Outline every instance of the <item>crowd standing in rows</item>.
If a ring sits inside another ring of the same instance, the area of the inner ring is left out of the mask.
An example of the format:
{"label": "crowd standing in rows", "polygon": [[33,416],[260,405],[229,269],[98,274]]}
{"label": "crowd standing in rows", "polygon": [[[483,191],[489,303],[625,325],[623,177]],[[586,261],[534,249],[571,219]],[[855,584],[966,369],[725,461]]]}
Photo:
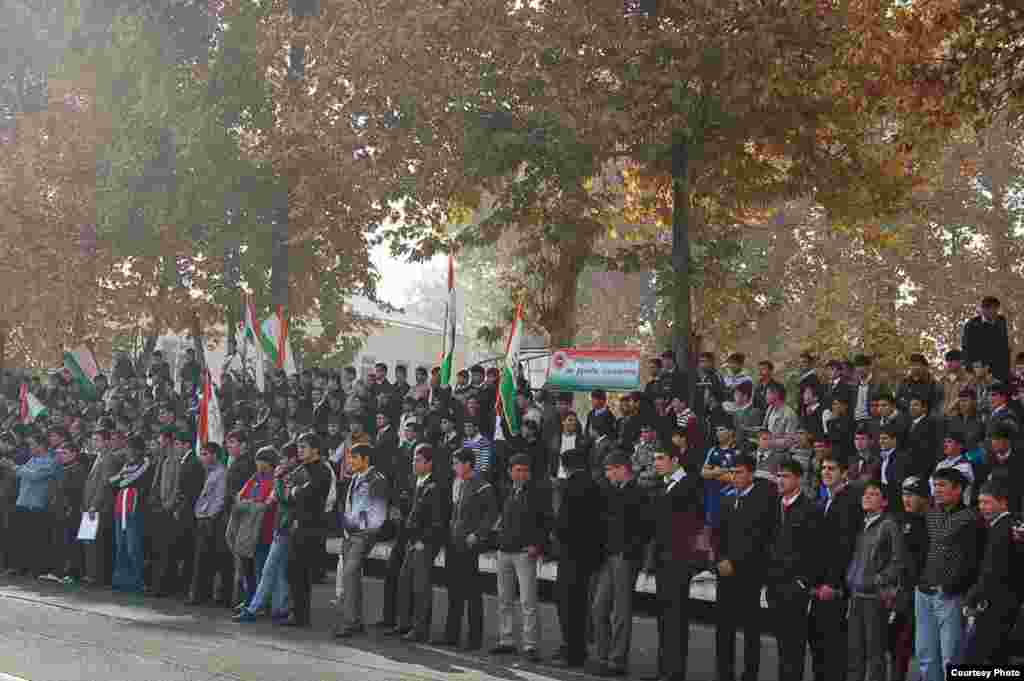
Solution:
{"label": "crowd standing in rows", "polygon": [[[96,384],[99,400],[86,400],[67,370],[29,387],[47,407],[46,422],[15,426],[17,382],[8,380],[0,412],[10,427],[0,438],[0,555],[8,574],[231,607],[240,624],[268,617],[281,626],[309,627],[312,585],[328,571],[327,538],[340,538],[334,634],[340,640],[363,634],[362,574],[373,546],[392,539],[379,626],[411,642],[431,642],[433,564],[443,549],[448,603],[440,645],[482,648],[484,631],[480,555],[496,551],[499,637],[493,655],[517,654],[539,663],[538,562],[556,558],[560,646],[552,664],[579,668],[589,660],[599,675],[625,675],[629,669],[634,590],[640,572],[656,577],[660,680],[686,679],[692,580],[707,569],[716,575],[717,679],[735,681],[735,632],[744,629],[743,681],[756,681],[759,675],[762,592],[776,624],[780,679],[802,679],[808,646],[816,681],[905,679],[913,656],[925,681],[942,680],[947,663],[1007,661],[1024,591],[1020,516],[1024,469],[1019,449],[1024,407],[1024,354],[1011,369],[1006,324],[994,299],[984,299],[979,316],[965,326],[962,350],[950,350],[937,377],[921,354],[909,357],[906,377],[894,387],[880,383],[865,355],[828,361],[825,381],[808,354],[788,391],[769,361],[758,363],[756,380],[745,372],[745,356],[731,354],[720,372],[711,353],[699,355],[695,409],[688,408],[686,379],[670,351],[650,361],[652,379],[643,391],[617,396],[594,390],[586,414],[574,412],[574,395],[533,390],[523,381],[516,399],[522,432],[510,433],[498,407],[497,369],[478,366],[459,373],[454,387],[441,386],[439,368],[416,367],[411,384],[405,367],[380,364],[363,379],[352,366],[341,372],[309,369],[290,377],[278,371],[262,394],[248,378],[225,371],[219,392],[227,436],[196,448],[197,391],[204,369],[191,353],[175,378],[158,352],[141,376],[124,356]],[[77,541],[85,517],[98,523],[94,540]]]}

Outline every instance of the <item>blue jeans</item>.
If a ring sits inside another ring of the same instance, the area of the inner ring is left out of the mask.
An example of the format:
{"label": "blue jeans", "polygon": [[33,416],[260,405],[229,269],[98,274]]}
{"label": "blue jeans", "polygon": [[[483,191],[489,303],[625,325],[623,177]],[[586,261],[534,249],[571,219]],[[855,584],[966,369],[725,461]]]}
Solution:
{"label": "blue jeans", "polygon": [[247,610],[255,615],[269,598],[271,602],[271,611],[273,615],[286,614],[289,608],[289,588],[287,578],[287,569],[290,539],[289,535],[278,532],[268,550],[262,565],[259,564],[259,547],[256,552],[257,567],[256,571],[259,581],[255,592],[250,600]]}
{"label": "blue jeans", "polygon": [[250,603],[256,592],[260,581],[264,566],[272,544],[261,544],[256,545],[252,562],[252,573],[244,575],[240,585],[242,589],[243,602]]}
{"label": "blue jeans", "polygon": [[918,590],[915,593],[915,617],[916,623],[915,646],[915,654],[918,660],[922,681],[945,681],[947,665],[961,662],[963,648],[965,623],[962,613],[962,596],[939,593],[926,594]]}
{"label": "blue jeans", "polygon": [[113,590],[135,593],[142,593],[144,589],[144,549],[143,516],[142,512],[137,511],[126,515],[126,522],[122,524],[122,518],[121,514],[115,514],[114,523],[115,558],[112,582]]}

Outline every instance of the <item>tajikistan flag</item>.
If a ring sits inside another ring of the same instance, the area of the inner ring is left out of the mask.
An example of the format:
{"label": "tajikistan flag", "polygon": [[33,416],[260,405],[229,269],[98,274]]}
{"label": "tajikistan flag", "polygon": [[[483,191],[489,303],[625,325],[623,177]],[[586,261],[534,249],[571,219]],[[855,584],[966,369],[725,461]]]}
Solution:
{"label": "tajikistan flag", "polygon": [[243,335],[244,343],[254,351],[253,359],[255,379],[257,387],[260,392],[265,392],[265,370],[263,346],[260,336],[261,331],[257,325],[254,305],[250,298],[246,296],[244,308],[245,309]]}
{"label": "tajikistan flag", "polygon": [[45,416],[47,412],[45,405],[38,400],[28,389],[28,383],[22,383],[20,390],[20,420],[22,424],[30,424],[38,418]]}
{"label": "tajikistan flag", "polygon": [[212,442],[223,445],[224,431],[220,408],[216,390],[211,374],[207,368],[204,372],[204,378],[199,407],[196,449],[197,454],[202,452],[203,445]]}
{"label": "tajikistan flag", "polygon": [[449,253],[448,272],[448,300],[446,308],[445,333],[447,350],[442,362],[440,374],[440,385],[445,386],[450,386],[454,368],[454,358],[456,335],[456,303],[454,263],[453,256]]}
{"label": "tajikistan flag", "polygon": [[293,375],[298,373],[291,347],[287,320],[285,319],[283,306],[278,306],[277,315],[269,318],[263,322],[261,329],[261,340],[264,352],[277,368],[285,370],[286,374]]}
{"label": "tajikistan flag", "polygon": [[505,360],[500,379],[499,395],[502,411],[511,434],[518,435],[520,427],[520,417],[516,397],[517,390],[518,360],[523,337],[522,318],[522,305],[517,307],[510,332],[506,352]]}
{"label": "tajikistan flag", "polygon": [[90,399],[95,399],[98,395],[94,382],[96,377],[99,373],[99,369],[92,351],[83,346],[73,350],[64,352],[64,366],[79,384],[84,395]]}

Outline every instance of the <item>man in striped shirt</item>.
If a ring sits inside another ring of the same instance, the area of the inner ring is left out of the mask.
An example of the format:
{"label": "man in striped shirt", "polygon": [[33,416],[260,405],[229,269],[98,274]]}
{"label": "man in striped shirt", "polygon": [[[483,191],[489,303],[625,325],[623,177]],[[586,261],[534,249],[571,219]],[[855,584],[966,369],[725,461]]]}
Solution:
{"label": "man in striped shirt", "polygon": [[915,596],[915,618],[916,622],[915,653],[919,663],[922,681],[943,681],[947,665],[960,663],[962,657],[964,623],[962,609],[964,595],[976,577],[978,562],[980,525],[976,512],[963,504],[963,493],[969,481],[958,469],[950,467],[937,470],[932,477],[936,505],[926,515],[926,526],[929,543],[924,567],[917,584]]}
{"label": "man in striped shirt", "polygon": [[475,455],[473,473],[486,476],[490,475],[494,462],[494,443],[482,434],[477,423],[467,420],[464,424],[465,439],[462,446],[473,451]]}

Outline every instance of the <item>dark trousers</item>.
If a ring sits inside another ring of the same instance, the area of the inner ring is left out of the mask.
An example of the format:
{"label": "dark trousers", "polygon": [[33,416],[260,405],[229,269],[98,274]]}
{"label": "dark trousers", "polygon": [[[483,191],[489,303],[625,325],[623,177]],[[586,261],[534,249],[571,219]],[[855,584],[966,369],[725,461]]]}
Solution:
{"label": "dark trousers", "polygon": [[114,548],[113,541],[114,532],[113,521],[113,513],[98,512],[99,518],[96,539],[92,542],[87,543],[85,547],[86,571],[88,578],[98,585],[103,586],[109,586],[112,581]]}
{"label": "dark trousers", "polygon": [[398,619],[396,615],[397,611],[397,600],[399,580],[405,557],[406,541],[401,532],[391,550],[386,566],[384,602],[381,623],[387,626],[393,627],[397,625]]}
{"label": "dark trousers", "polygon": [[595,571],[595,559],[586,557],[580,558],[569,555],[567,551],[559,558],[556,587],[558,619],[566,660],[571,663],[584,663],[587,651],[586,644],[587,620],[590,614],[589,601],[591,577]]}
{"label": "dark trousers", "polygon": [[224,520],[222,514],[214,518],[201,518],[196,520],[195,531],[195,546],[193,576],[191,588],[191,599],[204,603],[212,597],[215,577],[220,576],[219,587],[220,591],[217,600],[221,605],[230,605],[229,598],[234,575],[233,562],[226,546]]}
{"label": "dark trousers", "polygon": [[688,658],[690,612],[689,597],[690,585],[694,572],[692,567],[687,563],[663,559],[656,576],[657,597],[660,614],[658,622],[659,646],[659,669],[663,676],[673,680],[686,678]]}
{"label": "dark trousers", "polygon": [[433,595],[432,578],[432,569],[437,550],[426,544],[419,551],[411,544],[407,546],[399,578],[397,625],[403,629],[409,629],[420,637],[427,638],[431,632]]}
{"label": "dark trousers", "polygon": [[898,612],[894,620],[889,626],[889,644],[892,655],[892,661],[890,681],[903,681],[907,676],[910,662],[913,657],[915,635],[913,614]]}
{"label": "dark trousers", "polygon": [[172,514],[163,510],[151,512],[150,517],[155,525],[153,537],[154,563],[151,584],[155,592],[162,594],[171,594],[186,593],[190,588],[193,578],[195,547],[192,531],[193,523],[188,520],[175,520]]}
{"label": "dark trousers", "polygon": [[848,633],[846,616],[849,603],[847,599],[836,598],[830,601],[813,600],[808,620],[808,640],[811,648],[813,673],[816,681],[828,681],[845,677],[847,670]]}
{"label": "dark trousers", "polygon": [[294,619],[301,626],[310,626],[311,595],[315,572],[318,570],[320,562],[320,546],[326,541],[323,533],[301,528],[293,531],[289,548],[289,555],[287,571],[290,597]]}
{"label": "dark trousers", "polygon": [[846,678],[850,681],[886,681],[887,677],[886,650],[887,646],[889,611],[878,598],[852,597],[850,601],[847,629],[849,633],[847,658],[848,670]]}
{"label": "dark trousers", "polygon": [[760,596],[762,584],[758,578],[734,576],[730,577],[718,577],[716,594],[716,658],[718,681],[731,681],[735,680],[736,644],[737,630],[742,627],[744,632],[743,658],[744,670],[742,677],[744,681],[757,681],[759,674],[761,646],[760,642],[762,617]]}
{"label": "dark trousers", "polygon": [[1009,665],[1011,651],[1015,650],[1012,641],[1012,633],[1020,612],[1021,602],[1016,598],[1008,595],[1002,602],[992,602],[986,610],[977,615],[974,629],[967,642],[964,659],[965,664],[976,664]]}
{"label": "dark trousers", "polygon": [[60,536],[61,542],[57,547],[57,552],[61,557],[58,567],[62,570],[64,575],[76,579],[82,576],[85,563],[84,545],[77,540],[78,533],[81,522],[81,511],[74,510],[61,521]]}
{"label": "dark trousers", "polygon": [[774,619],[778,652],[778,679],[804,679],[808,626],[807,608],[808,600],[807,594],[797,584],[771,585],[767,591],[768,601]]}
{"label": "dark trousers", "polygon": [[9,569],[18,567],[14,559],[15,553],[13,550],[14,544],[13,538],[16,536],[13,531],[15,514],[13,506],[7,505],[0,509],[0,567]]}
{"label": "dark trousers", "polygon": [[14,520],[14,531],[19,549],[16,555],[19,568],[26,570],[35,576],[42,575],[55,569],[53,534],[55,525],[53,515],[47,510],[40,511],[18,508]]}
{"label": "dark trousers", "polygon": [[458,546],[449,542],[445,555],[445,572],[448,590],[448,606],[445,627],[445,640],[459,642],[461,638],[463,612],[468,610],[468,646],[475,649],[481,647],[484,624],[483,601],[482,595],[483,591],[479,569],[479,552],[464,545]]}

